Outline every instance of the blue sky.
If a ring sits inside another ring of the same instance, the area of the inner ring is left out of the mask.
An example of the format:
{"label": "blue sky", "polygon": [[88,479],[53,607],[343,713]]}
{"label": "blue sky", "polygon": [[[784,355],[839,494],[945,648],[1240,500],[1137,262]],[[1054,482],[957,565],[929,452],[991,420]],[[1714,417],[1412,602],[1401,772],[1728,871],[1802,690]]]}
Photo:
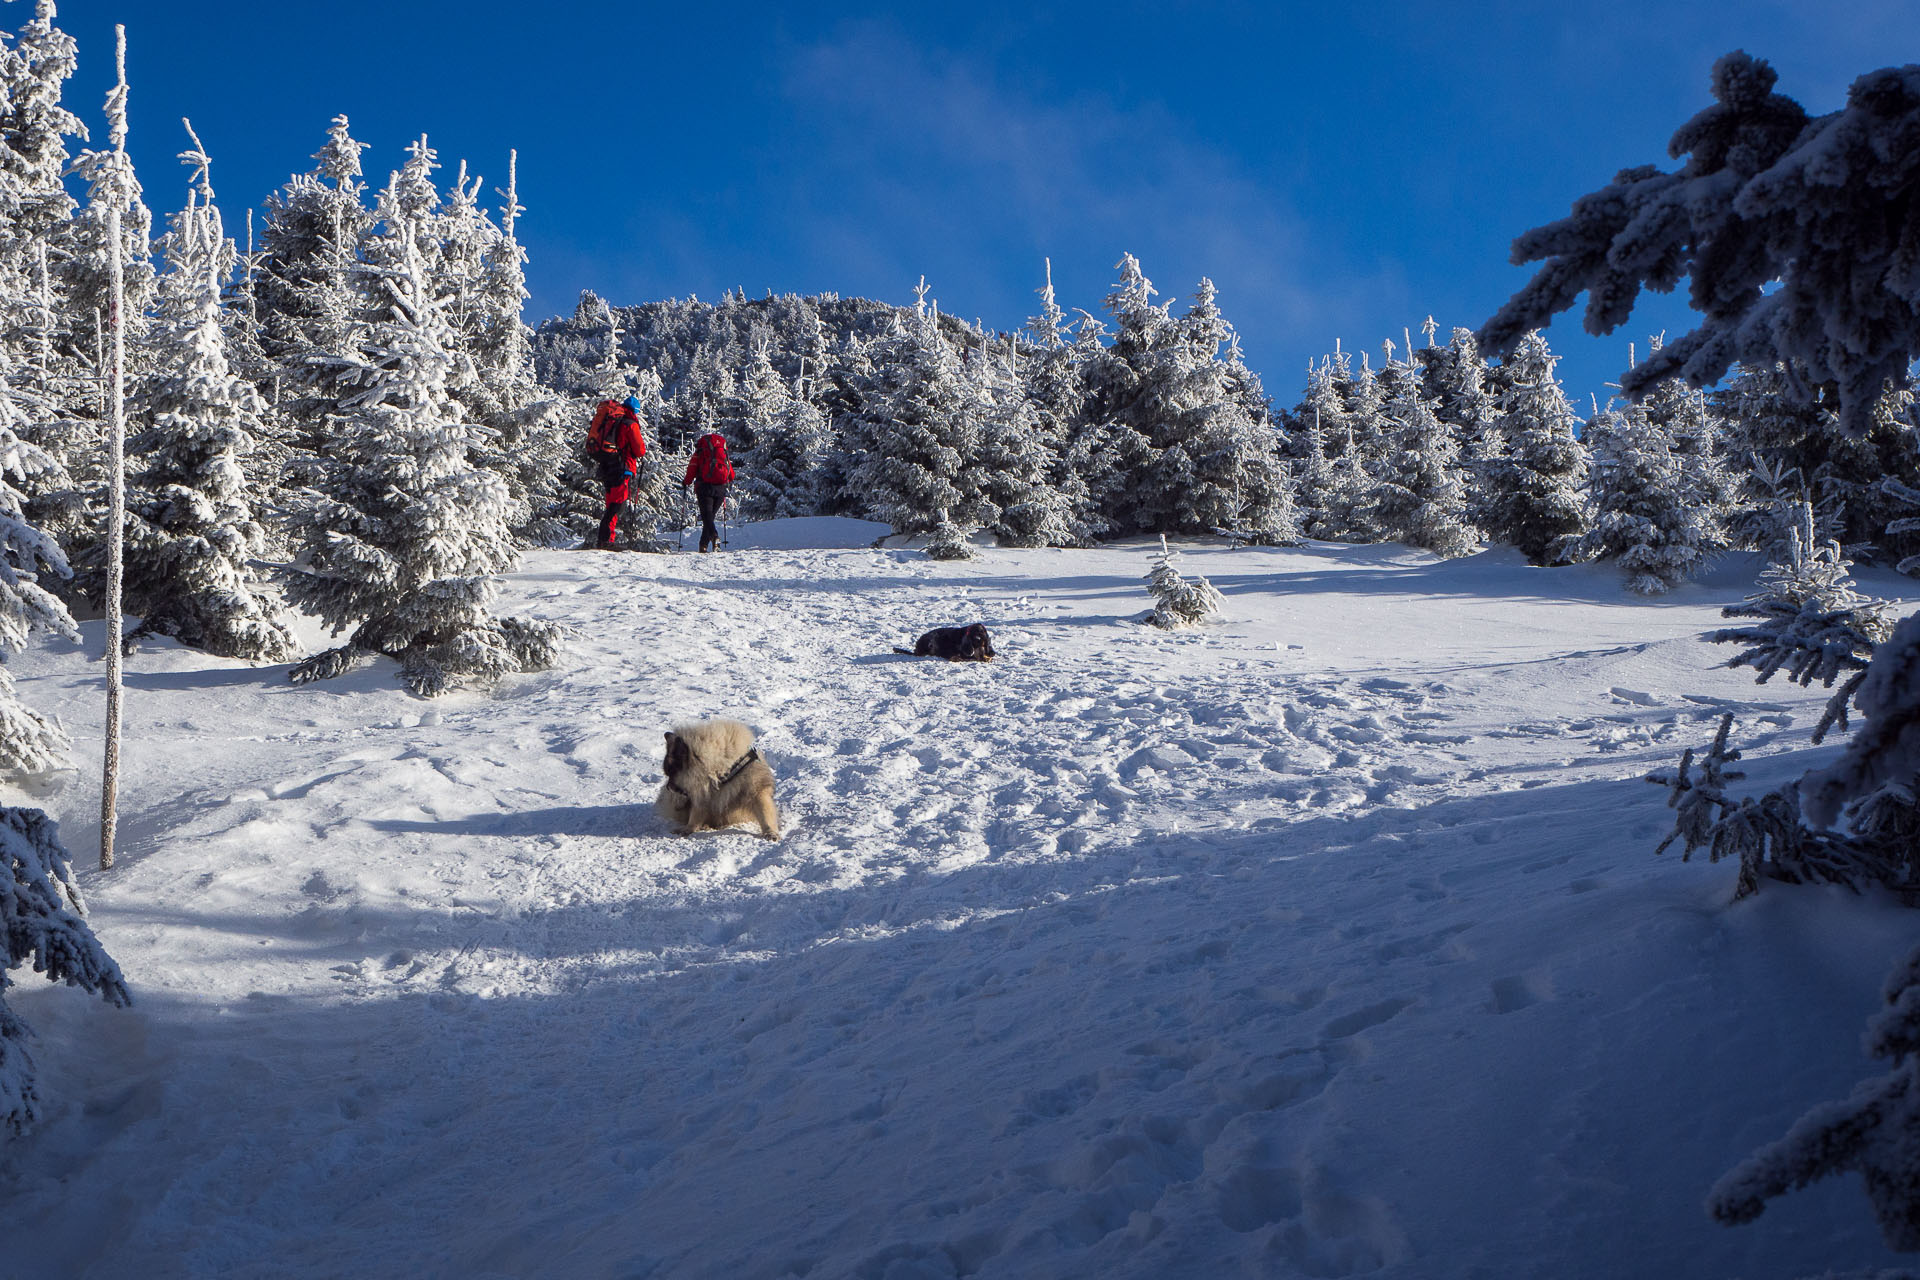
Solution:
{"label": "blue sky", "polygon": [[[1122,252],[1134,252],[1163,296],[1184,301],[1207,275],[1277,401],[1296,399],[1308,360],[1334,344],[1373,351],[1432,314],[1442,327],[1479,324],[1527,278],[1506,262],[1510,241],[1629,164],[1662,163],[1671,131],[1704,103],[1711,61],[1736,46],[1774,62],[1784,91],[1815,112],[1836,108],[1855,74],[1920,58],[1920,0],[1421,4],[1286,3],[845,5],[339,0],[321,7],[217,0],[62,0],[59,23],[80,40],[81,67],[68,103],[93,125],[111,77],[113,23],[128,26],[133,153],[155,213],[178,207],[185,189],[180,118],[189,115],[214,159],[213,179],[231,230],[319,148],[332,115],[348,114],[376,186],[423,131],[451,170],[459,158],[503,186],[508,148],[518,148],[533,321],[570,309],[583,286],[622,304],[692,294],[834,291],[904,302],[923,273],[945,310],[1007,328],[1031,314],[1047,256],[1062,303],[1098,312]],[[1582,404],[1624,365],[1626,342],[1687,322],[1678,300],[1657,299],[1612,339],[1585,339],[1573,314],[1549,330],[1569,389]],[[29,0],[13,0],[0,22],[24,21]]]}

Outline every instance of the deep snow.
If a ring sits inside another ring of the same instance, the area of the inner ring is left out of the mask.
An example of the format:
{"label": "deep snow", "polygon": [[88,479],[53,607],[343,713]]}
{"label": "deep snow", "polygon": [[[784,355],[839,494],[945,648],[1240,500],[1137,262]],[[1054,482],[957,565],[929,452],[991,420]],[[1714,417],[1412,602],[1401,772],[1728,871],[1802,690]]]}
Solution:
{"label": "deep snow", "polygon": [[[1735,708],[1753,786],[1772,785],[1836,751],[1805,742],[1825,695],[1714,668],[1731,653],[1697,640],[1752,583],[1750,558],[1653,603],[1626,598],[1611,567],[1533,570],[1505,551],[1444,563],[1398,547],[1180,548],[1229,599],[1224,622],[1173,635],[1140,625],[1152,547],[982,552],[959,564],[870,543],[880,527],[816,519],[741,529],[722,556],[534,552],[507,582],[506,609],[576,626],[559,670],[423,703],[381,661],[315,687],[163,643],[129,662],[120,866],[83,875],[95,927],[132,982],[136,1005],[121,1011],[23,974],[11,1002],[36,1027],[47,1119],[0,1153],[4,1276],[1213,1277],[1786,1276],[1893,1263],[1851,1178],[1783,1199],[1749,1228],[1718,1228],[1701,1207],[1712,1180],[1803,1112],[1873,1072],[1858,1035],[1919,916],[1838,890],[1777,889],[1732,906],[1733,869],[1651,853],[1669,825],[1662,792],[1637,779],[1708,739],[1722,707]],[[670,837],[650,810],[665,726],[715,712],[753,723],[778,775],[789,834]],[[28,704],[57,712],[83,746],[82,777],[42,793],[83,868],[97,846],[100,623],[14,663]],[[978,620],[992,628],[1001,662],[950,666],[891,655],[928,626]],[[1911,582],[1868,574],[1863,589],[1897,597]]]}

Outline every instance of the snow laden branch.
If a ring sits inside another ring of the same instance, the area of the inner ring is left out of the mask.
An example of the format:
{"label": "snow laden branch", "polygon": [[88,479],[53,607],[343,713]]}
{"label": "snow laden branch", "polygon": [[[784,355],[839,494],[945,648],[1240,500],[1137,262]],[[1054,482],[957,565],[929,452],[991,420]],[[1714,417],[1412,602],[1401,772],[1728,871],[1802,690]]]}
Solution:
{"label": "snow laden branch", "polygon": [[1885,1075],[1860,1083],[1846,1100],[1818,1106],[1798,1120],[1781,1140],[1764,1147],[1720,1180],[1712,1190],[1708,1206],[1715,1219],[1730,1226],[1758,1219],[1771,1199],[1838,1173],[1858,1171],[1887,1245],[1897,1251],[1920,1252],[1920,1053],[1920,949],[1915,950],[1891,972],[1883,992],[1885,1008],[1869,1022],[1864,1042],[1871,1057],[1889,1059],[1893,1068]]}
{"label": "snow laden branch", "polygon": [[[1729,798],[1725,784],[1743,776],[1724,768],[1740,756],[1727,742],[1734,716],[1729,712],[1704,756],[1687,750],[1675,772],[1647,779],[1669,788],[1676,826],[1655,853],[1681,839],[1685,857],[1704,847],[1713,861],[1732,856],[1741,864],[1735,899],[1756,892],[1763,877],[1791,883],[1837,883],[1860,889],[1876,884],[1907,893],[1916,889],[1914,836],[1919,831],[1912,782],[1920,761],[1920,731],[1915,730],[1915,651],[1920,649],[1920,624],[1910,618],[1897,629],[1886,622],[1883,604],[1856,593],[1837,542],[1816,543],[1812,505],[1801,502],[1789,531],[1788,554],[1761,574],[1764,590],[1724,614],[1759,619],[1759,623],[1709,633],[1708,640],[1747,646],[1724,665],[1753,667],[1761,684],[1782,671],[1804,687],[1819,679],[1826,688],[1849,675],[1832,696],[1813,734],[1816,743],[1835,725],[1846,728],[1850,703],[1868,720],[1833,768],[1759,797]],[[1902,629],[1914,636],[1902,644]]]}
{"label": "snow laden branch", "polygon": [[123,976],[84,921],[85,906],[72,875],[69,856],[60,843],[55,822],[39,809],[0,807],[0,857],[4,857],[7,873],[0,876],[0,935],[7,947],[5,968],[0,970],[0,1126],[17,1134],[37,1119],[39,1098],[34,1061],[25,1045],[32,1032],[6,1005],[4,995],[12,983],[10,971],[28,963],[50,981],[64,983],[101,996],[109,1005],[124,1006],[131,1001]]}
{"label": "snow laden branch", "polygon": [[1649,775],[1646,781],[1669,788],[1669,806],[1675,810],[1675,827],[1655,850],[1661,854],[1677,840],[1683,844],[1683,862],[1704,847],[1711,863],[1732,857],[1739,865],[1734,900],[1756,893],[1764,879],[1788,883],[1833,883],[1857,888],[1886,879],[1877,850],[1842,834],[1808,828],[1802,819],[1797,792],[1789,787],[1758,797],[1729,797],[1726,784],[1745,778],[1744,773],[1726,768],[1742,755],[1728,740],[1734,716],[1728,712],[1704,755],[1688,748],[1674,773]]}
{"label": "snow laden branch", "polygon": [[1778,75],[1766,62],[1736,50],[1715,62],[1710,82],[1715,101],[1674,133],[1668,151],[1688,161],[1674,173],[1647,166],[1622,170],[1611,183],[1575,201],[1568,217],[1522,234],[1512,246],[1515,264],[1544,263],[1537,275],[1479,330],[1482,343],[1503,355],[1586,293],[1585,329],[1609,334],[1629,318],[1643,286],[1665,293],[1687,278],[1699,326],[1621,377],[1622,390],[1635,398],[1676,374],[1696,387],[1714,383],[1736,362],[1759,366],[1784,359],[1800,381],[1837,390],[1842,422],[1854,434],[1865,434],[1873,405],[1888,384],[1905,386],[1909,361],[1920,355],[1920,219],[1913,215],[1920,184],[1920,65],[1880,69],[1853,81],[1845,108],[1816,119],[1773,89]]}

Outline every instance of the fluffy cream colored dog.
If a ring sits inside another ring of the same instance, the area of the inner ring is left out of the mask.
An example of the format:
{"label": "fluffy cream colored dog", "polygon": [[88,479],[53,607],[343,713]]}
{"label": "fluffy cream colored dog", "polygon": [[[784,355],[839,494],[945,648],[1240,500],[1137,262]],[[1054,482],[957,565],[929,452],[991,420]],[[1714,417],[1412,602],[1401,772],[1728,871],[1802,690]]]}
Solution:
{"label": "fluffy cream colored dog", "polygon": [[774,774],[755,748],[753,732],[747,725],[727,718],[675,726],[665,737],[664,784],[656,799],[656,811],[685,833],[721,829],[748,821],[756,823],[762,835],[770,840],[779,838],[779,816],[774,800]]}

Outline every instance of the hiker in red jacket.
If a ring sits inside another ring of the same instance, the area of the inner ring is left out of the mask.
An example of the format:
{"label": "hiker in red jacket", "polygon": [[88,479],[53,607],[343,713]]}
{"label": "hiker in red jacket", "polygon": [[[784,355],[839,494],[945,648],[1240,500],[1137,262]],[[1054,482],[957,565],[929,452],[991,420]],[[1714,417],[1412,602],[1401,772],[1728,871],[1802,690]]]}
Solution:
{"label": "hiker in red jacket", "polygon": [[646,448],[639,417],[641,405],[637,397],[629,396],[623,403],[608,398],[598,406],[588,432],[586,455],[597,469],[598,480],[605,491],[605,510],[594,540],[588,545],[602,549],[613,549],[621,511],[631,495],[631,484],[638,473]]}
{"label": "hiker in red jacket", "polygon": [[728,487],[734,481],[734,471],[727,458],[724,437],[715,431],[699,437],[682,482],[683,491],[693,485],[702,521],[702,532],[699,550],[706,553],[718,549],[719,535],[714,518],[726,500]]}

